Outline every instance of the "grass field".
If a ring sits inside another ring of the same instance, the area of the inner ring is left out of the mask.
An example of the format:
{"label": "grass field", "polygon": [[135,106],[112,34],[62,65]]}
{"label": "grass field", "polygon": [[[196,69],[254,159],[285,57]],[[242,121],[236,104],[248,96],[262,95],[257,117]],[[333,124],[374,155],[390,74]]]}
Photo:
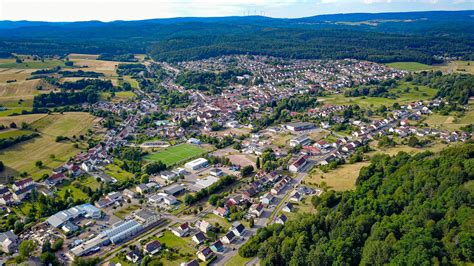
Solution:
{"label": "grass field", "polygon": [[[436,94],[437,90],[423,86],[417,86],[419,89],[418,91],[413,88],[416,86],[409,83],[404,83],[389,91],[395,93],[399,96],[397,99],[392,99],[380,97],[346,97],[341,94],[335,94],[323,97],[322,96],[319,100],[329,104],[341,105],[345,105],[356,104],[362,107],[373,106],[378,106],[383,105],[390,106],[396,102],[400,104],[404,104],[419,100],[428,100],[433,98]],[[410,92],[404,92],[403,89],[408,87],[410,88]]]}
{"label": "grass field", "polygon": [[145,159],[151,161],[161,161],[168,166],[180,163],[185,161],[189,159],[200,155],[205,153],[206,151],[199,147],[193,145],[187,144],[181,144],[172,146],[162,150],[156,153],[146,156]]}
{"label": "grass field", "polygon": [[133,178],[134,176],[133,174],[122,169],[117,165],[115,164],[110,164],[105,166],[105,173],[112,177],[114,177],[118,182],[122,182]]}
{"label": "grass field", "polygon": [[47,116],[47,114],[29,114],[25,115],[11,116],[6,116],[0,117],[0,125],[2,125],[9,126],[13,121],[19,128],[23,122],[30,124],[31,123],[45,116]]}
{"label": "grass field", "polygon": [[170,248],[176,249],[178,253],[173,254],[168,258],[163,258],[161,261],[164,265],[177,266],[182,262],[189,261],[193,258],[195,258],[195,250],[189,246],[189,242],[182,238],[176,236],[168,230],[165,230],[161,236],[156,239],[163,244],[169,249]]}
{"label": "grass field", "polygon": [[433,66],[428,65],[416,62],[396,62],[394,63],[390,63],[386,65],[388,66],[397,69],[414,72],[419,71],[425,70],[429,70],[433,68]]}
{"label": "grass field", "polygon": [[454,72],[459,73],[463,73],[474,74],[474,61],[451,61],[446,65],[442,65],[436,66],[436,69],[442,71],[446,73],[452,73]]}
{"label": "grass field", "polygon": [[13,138],[20,136],[27,135],[29,135],[33,133],[32,131],[26,130],[17,130],[16,129],[12,130],[0,131],[0,139]]}
{"label": "grass field", "polygon": [[4,62],[0,63],[0,68],[5,68],[24,69],[40,69],[53,68],[59,66],[63,67],[65,66],[63,61],[54,59],[51,60],[47,59],[43,61],[23,60],[25,61],[21,63],[17,63],[13,60],[10,62]]}
{"label": "grass field", "polygon": [[115,76],[117,75],[115,70],[117,65],[121,62],[111,61],[107,61],[92,59],[89,58],[90,55],[84,57],[80,55],[75,55],[77,56],[70,57],[70,61],[73,61],[75,66],[82,67],[83,72],[84,71],[92,71],[100,73],[102,73],[107,77]]}
{"label": "grass field", "polygon": [[225,218],[216,215],[212,213],[210,213],[205,216],[202,218],[214,226],[217,223],[226,229],[232,226],[231,225]]}
{"label": "grass field", "polygon": [[324,173],[316,167],[305,179],[305,182],[311,184],[321,184],[324,180],[330,189],[338,191],[344,191],[351,190],[355,188],[355,183],[359,174],[360,169],[365,166],[370,164],[367,162],[360,162],[360,163],[340,165],[337,169],[329,171],[328,173]]}
{"label": "grass field", "polygon": [[130,205],[125,207],[124,207],[119,210],[115,212],[114,211],[114,215],[122,219],[124,219],[133,212],[141,208],[139,205]]}
{"label": "grass field", "polygon": [[223,265],[228,266],[240,266],[244,265],[249,262],[252,258],[245,258],[241,257],[238,253]]}
{"label": "grass field", "polygon": [[[74,135],[78,136],[86,133],[88,129],[92,127],[96,118],[87,113],[70,113],[46,115],[30,125],[37,129],[40,134],[40,136],[28,141],[20,143],[6,149],[0,151],[0,156],[6,167],[6,171],[2,172],[3,175],[16,175],[22,172],[26,172],[33,176],[37,181],[44,174],[49,174],[52,168],[57,167],[82,150],[74,147],[73,143],[69,142],[55,142],[56,137],[60,135],[71,137]],[[39,160],[43,162],[44,167],[40,168],[35,166],[35,162]]]}
{"label": "grass field", "polygon": [[445,116],[438,114],[430,114],[424,122],[425,122],[431,127],[442,129],[453,130],[459,130],[459,128],[470,124],[474,124],[474,109],[471,103],[471,110],[470,110],[464,114],[465,115],[459,118],[451,115]]}

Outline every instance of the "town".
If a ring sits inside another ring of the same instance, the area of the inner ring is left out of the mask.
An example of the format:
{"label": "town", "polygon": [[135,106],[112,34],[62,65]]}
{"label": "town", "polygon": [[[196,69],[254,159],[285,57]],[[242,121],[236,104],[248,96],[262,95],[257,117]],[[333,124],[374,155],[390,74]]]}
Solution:
{"label": "town", "polygon": [[[109,265],[134,264],[156,258],[170,265],[225,264],[239,256],[238,249],[261,228],[273,224],[284,224],[311,205],[311,199],[327,192],[330,181],[312,182],[314,175],[369,160],[369,155],[397,146],[419,149],[451,145],[472,140],[471,132],[435,127],[424,122],[451,102],[441,97],[414,98],[388,105],[370,105],[360,106],[355,103],[332,101],[343,97],[346,89],[405,79],[413,73],[373,62],[354,60],[293,60],[263,56],[235,55],[172,64],[143,59],[130,71],[138,86],[133,90],[135,96],[118,101],[102,99],[94,103],[80,103],[80,110],[105,115],[101,117],[102,128],[90,137],[98,139],[86,149],[72,156],[41,178],[23,176],[0,188],[0,203],[4,214],[14,213],[26,206],[31,206],[14,223],[14,229],[0,233],[0,240],[5,262],[14,260],[21,243],[34,241],[29,252],[36,252],[47,245],[63,265],[80,259],[92,258]],[[55,197],[66,200],[58,212],[48,213],[47,207],[55,202]],[[88,195],[82,199],[74,198],[76,192]],[[405,90],[417,91],[413,84]],[[97,184],[91,189],[86,182]]]}

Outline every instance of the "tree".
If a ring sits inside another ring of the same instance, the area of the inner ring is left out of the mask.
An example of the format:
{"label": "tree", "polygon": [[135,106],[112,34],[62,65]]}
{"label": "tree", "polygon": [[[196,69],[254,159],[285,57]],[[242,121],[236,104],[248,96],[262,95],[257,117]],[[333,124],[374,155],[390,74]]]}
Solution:
{"label": "tree", "polygon": [[260,157],[257,157],[256,162],[256,168],[259,169],[261,168],[260,159]]}
{"label": "tree", "polygon": [[23,261],[28,258],[30,257],[30,256],[35,250],[37,246],[36,242],[33,240],[23,240],[25,241],[21,242],[18,249],[19,253],[20,260]]}
{"label": "tree", "polygon": [[52,266],[60,265],[57,259],[53,253],[49,252],[45,252],[41,254],[40,257],[41,262],[45,265],[54,265]]}
{"label": "tree", "polygon": [[152,175],[160,172],[166,169],[166,166],[163,162],[159,161],[155,161],[157,162],[152,162],[144,166],[144,172],[149,175]]}
{"label": "tree", "polygon": [[254,170],[254,167],[251,165],[247,166],[246,166],[241,169],[241,175],[242,177],[246,177],[252,174]]}
{"label": "tree", "polygon": [[408,146],[412,147],[416,147],[419,146],[420,143],[417,137],[415,136],[410,136],[409,140],[408,141]]}
{"label": "tree", "polygon": [[43,162],[39,160],[40,161],[36,161],[35,164],[36,167],[41,169],[43,166]]}
{"label": "tree", "polygon": [[0,172],[2,172],[3,171],[5,167],[4,168],[4,164],[1,160],[0,162]]}
{"label": "tree", "polygon": [[10,122],[10,128],[17,128],[17,127],[16,123],[12,122],[11,124]]}
{"label": "tree", "polygon": [[22,221],[18,220],[17,220],[14,225],[14,232],[17,234],[23,231],[24,227],[24,225]]}
{"label": "tree", "polygon": [[252,228],[254,227],[254,219],[252,216],[249,221],[249,227]]}

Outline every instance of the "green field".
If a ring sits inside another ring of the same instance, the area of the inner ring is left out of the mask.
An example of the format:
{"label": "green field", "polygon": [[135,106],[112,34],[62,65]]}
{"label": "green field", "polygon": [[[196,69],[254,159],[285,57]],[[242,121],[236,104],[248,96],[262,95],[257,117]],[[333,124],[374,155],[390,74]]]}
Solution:
{"label": "green field", "polygon": [[[383,105],[390,106],[395,103],[404,104],[412,102],[419,100],[429,100],[433,98],[436,94],[437,90],[424,86],[416,86],[410,83],[405,82],[394,88],[389,90],[389,92],[394,93],[399,97],[394,99],[379,97],[346,97],[342,94],[335,94],[322,97],[321,96],[319,100],[325,103],[339,105],[347,105],[356,104],[362,107],[373,106],[378,106]],[[404,92],[403,89],[408,87],[410,88],[410,92]],[[419,88],[419,90],[414,90],[415,86]]]}
{"label": "green field", "polygon": [[[70,113],[45,115],[29,125],[38,130],[40,136],[5,149],[0,151],[0,157],[6,167],[6,171],[3,171],[0,175],[17,175],[22,172],[26,172],[31,175],[36,181],[44,174],[50,174],[52,169],[59,166],[78,153],[85,147],[85,143],[77,143],[79,148],[74,147],[74,143],[70,141],[56,142],[56,136],[60,135],[70,137],[85,134],[90,127],[94,124],[95,117],[87,113],[73,112]],[[39,168],[35,166],[35,161],[43,161],[43,167]]]}
{"label": "green field", "polygon": [[249,262],[252,258],[245,258],[241,257],[238,253],[223,265],[228,266],[239,266],[244,265]]}
{"label": "green field", "polygon": [[25,61],[21,63],[16,63],[15,61],[0,63],[0,68],[5,68],[26,69],[40,69],[53,68],[57,66],[58,66],[64,67],[65,66],[63,61],[57,60],[44,60],[44,62],[37,60],[39,61]]}
{"label": "green field", "polygon": [[390,63],[386,65],[388,66],[397,69],[414,72],[416,71],[429,70],[433,68],[433,66],[428,65],[416,62],[393,62],[395,63]]}
{"label": "green field", "polygon": [[164,265],[177,266],[183,262],[192,260],[195,256],[195,251],[190,245],[189,237],[184,239],[176,236],[168,230],[165,230],[161,236],[156,239],[161,242],[160,243],[165,245],[167,249],[174,249],[177,251],[169,256],[165,256],[160,260]]}
{"label": "green field", "polygon": [[203,149],[194,145],[186,144],[181,144],[172,146],[153,154],[146,156],[145,159],[151,161],[161,161],[168,166],[174,165],[185,161],[192,158],[206,153],[207,152]]}
{"label": "green field", "polygon": [[115,178],[118,182],[122,182],[133,178],[134,176],[133,174],[122,169],[117,165],[115,164],[110,164],[105,166],[105,173],[110,176]]}
{"label": "green field", "polygon": [[28,99],[23,99],[23,101],[20,101],[16,99],[2,98],[0,98],[0,106],[6,107],[6,110],[0,111],[0,117],[7,116],[14,114],[21,114],[22,110],[30,111],[32,110],[33,100],[32,98]]}
{"label": "green field", "polygon": [[29,135],[33,133],[32,131],[26,130],[10,130],[6,131],[0,131],[0,139],[13,138],[20,136],[27,135]]}

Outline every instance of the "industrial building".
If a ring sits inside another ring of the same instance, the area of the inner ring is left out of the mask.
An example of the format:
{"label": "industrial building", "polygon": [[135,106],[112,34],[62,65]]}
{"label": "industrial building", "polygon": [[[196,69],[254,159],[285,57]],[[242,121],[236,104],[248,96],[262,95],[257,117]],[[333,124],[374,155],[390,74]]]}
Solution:
{"label": "industrial building", "polygon": [[189,170],[196,170],[207,166],[208,165],[208,161],[206,159],[202,158],[198,158],[185,164],[185,168]]}
{"label": "industrial building", "polygon": [[49,217],[46,221],[47,223],[56,228],[59,228],[67,222],[72,221],[78,218],[84,217],[85,218],[90,218],[97,219],[101,217],[101,211],[93,205],[88,203],[79,205],[57,213]]}

